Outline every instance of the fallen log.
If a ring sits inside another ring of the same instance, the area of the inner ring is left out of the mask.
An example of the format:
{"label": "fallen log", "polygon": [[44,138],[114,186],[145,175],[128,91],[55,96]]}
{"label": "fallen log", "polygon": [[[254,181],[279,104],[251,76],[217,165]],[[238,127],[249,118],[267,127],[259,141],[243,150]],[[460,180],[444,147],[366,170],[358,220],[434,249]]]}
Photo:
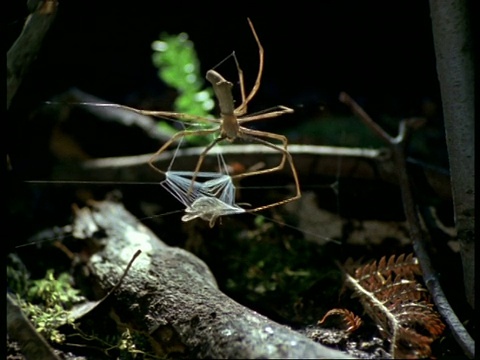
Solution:
{"label": "fallen log", "polygon": [[90,257],[89,266],[92,270],[94,284],[100,296],[105,294],[118,283],[132,257],[138,250],[142,251],[119,286],[111,295],[109,301],[118,321],[134,330],[148,334],[158,355],[164,355],[194,358],[351,358],[347,354],[324,346],[311,340],[288,327],[277,323],[237,303],[219,290],[214,277],[204,262],[192,254],[182,249],[168,246],[164,243],[119,204],[111,201],[92,202],[90,206],[76,211],[73,229],[75,237],[86,238],[99,238],[104,248]]}

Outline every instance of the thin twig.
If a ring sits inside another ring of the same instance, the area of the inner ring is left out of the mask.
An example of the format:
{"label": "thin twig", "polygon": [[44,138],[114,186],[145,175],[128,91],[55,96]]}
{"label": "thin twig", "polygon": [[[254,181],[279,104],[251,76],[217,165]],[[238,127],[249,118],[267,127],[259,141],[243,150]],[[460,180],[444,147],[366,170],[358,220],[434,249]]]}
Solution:
{"label": "thin twig", "polygon": [[389,144],[392,150],[393,158],[398,174],[398,180],[401,191],[405,214],[413,244],[413,248],[421,266],[425,283],[431,294],[439,312],[443,317],[449,326],[453,335],[469,359],[474,357],[474,341],[458,318],[447,300],[435,271],[432,266],[430,258],[428,254],[426,242],[423,235],[415,203],[413,198],[410,181],[407,170],[405,151],[407,144],[413,130],[420,125],[423,119],[412,119],[402,120],[399,125],[399,134],[395,139],[389,135],[375,123],[357,103],[347,94],[343,92],[340,95],[340,101],[344,103],[374,132],[383,140]]}
{"label": "thin twig", "polygon": [[392,137],[387,133],[377,124],[374,121],[364,110],[360,105],[358,105],[346,92],[341,92],[339,96],[339,100],[349,106],[352,112],[356,115],[381,139],[389,145],[392,141]]}
{"label": "thin twig", "polygon": [[142,250],[137,250],[129,262],[121,277],[109,291],[99,300],[91,302],[88,302],[82,305],[77,307],[73,310],[72,310],[70,315],[77,321],[81,318],[95,309],[101,304],[105,302],[107,298],[109,298],[112,293],[118,289],[136,258],[141,254]]}
{"label": "thin twig", "polygon": [[142,251],[138,249],[132,257],[122,275],[118,281],[114,286],[114,287],[100,300],[103,301],[113,293],[121,284],[123,280],[127,274],[129,270],[136,258],[140,255]]}

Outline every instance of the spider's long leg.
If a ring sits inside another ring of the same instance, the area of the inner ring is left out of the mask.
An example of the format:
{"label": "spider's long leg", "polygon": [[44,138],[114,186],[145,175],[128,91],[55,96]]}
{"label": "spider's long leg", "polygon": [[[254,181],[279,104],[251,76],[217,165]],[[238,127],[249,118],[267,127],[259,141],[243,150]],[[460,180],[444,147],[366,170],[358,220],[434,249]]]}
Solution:
{"label": "spider's long leg", "polygon": [[280,116],[284,114],[291,113],[295,112],[294,111],[294,110],[285,106],[279,105],[276,108],[280,109],[278,110],[256,115],[248,116],[238,119],[238,123],[241,124],[248,122],[272,118]]}
{"label": "spider's long leg", "polygon": [[211,129],[188,130],[185,130],[178,132],[174,135],[165,143],[163,145],[157,152],[155,152],[149,160],[148,163],[155,171],[165,174],[166,173],[154,165],[155,159],[164,151],[175,141],[180,138],[187,136],[194,135],[206,135],[214,133],[218,131],[218,128],[213,128]]}
{"label": "spider's long leg", "polygon": [[[285,161],[287,160],[290,166],[295,185],[296,191],[295,195],[287,199],[271,204],[259,207],[247,211],[250,212],[255,212],[281,205],[300,198],[301,196],[301,190],[297,172],[295,168],[291,154],[287,151],[288,141],[286,137],[278,134],[261,131],[244,128],[242,128],[242,138],[245,138],[254,142],[260,143],[266,146],[276,150],[282,153],[282,159],[279,165],[268,169],[259,170],[247,173],[244,173],[232,176],[232,178],[237,178],[274,172],[280,170],[284,167]],[[274,139],[280,141],[283,146],[278,146],[260,137]]]}
{"label": "spider's long leg", "polygon": [[[236,108],[234,112],[237,116],[241,116],[245,114],[247,111],[247,104],[245,104],[246,98],[245,89],[245,85],[244,80],[243,71],[240,66],[239,62],[237,58],[234,53],[234,60],[236,65],[238,76],[240,86],[240,90],[242,102],[239,107]],[[243,103],[244,104],[246,105],[242,108]]]}
{"label": "spider's long leg", "polygon": [[119,108],[127,110],[143,115],[156,117],[161,118],[180,120],[188,122],[201,122],[220,123],[222,119],[213,119],[204,117],[181,113],[166,111],[146,110],[138,109],[124,105],[118,104],[114,104],[107,103],[105,104],[95,104],[95,106],[102,107],[108,107]]}
{"label": "spider's long leg", "polygon": [[199,172],[207,153],[212,148],[219,142],[225,139],[225,136],[219,136],[219,137],[215,139],[203,150],[198,159],[197,164],[193,173],[191,184],[188,191],[189,195],[193,189],[193,186],[198,173]]}
{"label": "spider's long leg", "polygon": [[235,109],[235,113],[238,117],[244,115],[247,111],[247,107],[248,103],[255,95],[260,87],[261,79],[263,73],[264,57],[264,50],[251,20],[247,18],[248,22],[258,46],[259,52],[259,68],[255,84],[249,94],[245,98],[245,92],[243,76],[243,72],[240,67],[237,60],[236,63],[239,76],[242,98],[242,103]]}
{"label": "spider's long leg", "polygon": [[[233,178],[242,178],[248,176],[257,175],[274,172],[283,169],[286,160],[289,154],[287,150],[288,142],[287,138],[282,135],[256,130],[241,127],[241,138],[249,141],[259,143],[276,150],[282,153],[282,158],[280,162],[277,166],[271,168],[253,171],[230,176]],[[263,137],[269,138],[277,140],[281,142],[282,146],[277,145],[261,138]]]}

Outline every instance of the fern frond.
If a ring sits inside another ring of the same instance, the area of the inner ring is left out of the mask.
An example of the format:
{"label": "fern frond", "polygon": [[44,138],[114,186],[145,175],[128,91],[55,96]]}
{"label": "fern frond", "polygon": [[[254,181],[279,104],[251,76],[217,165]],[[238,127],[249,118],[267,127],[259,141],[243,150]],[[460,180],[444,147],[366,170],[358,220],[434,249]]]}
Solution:
{"label": "fern frond", "polygon": [[427,357],[431,355],[430,343],[441,335],[445,327],[439,315],[434,309],[430,301],[428,292],[416,279],[421,273],[418,261],[412,254],[407,255],[403,254],[397,257],[393,255],[388,259],[384,256],[377,262],[361,266],[349,273],[344,268],[346,285],[353,290],[353,296],[359,298],[366,312],[375,322],[383,335],[387,337],[391,344],[391,353],[393,358],[408,358]]}
{"label": "fern frond", "polygon": [[322,319],[317,322],[317,325],[320,325],[324,323],[328,317],[335,315],[339,315],[342,320],[345,328],[346,333],[351,333],[358,329],[362,324],[362,319],[347,309],[335,308],[330,310],[326,313]]}

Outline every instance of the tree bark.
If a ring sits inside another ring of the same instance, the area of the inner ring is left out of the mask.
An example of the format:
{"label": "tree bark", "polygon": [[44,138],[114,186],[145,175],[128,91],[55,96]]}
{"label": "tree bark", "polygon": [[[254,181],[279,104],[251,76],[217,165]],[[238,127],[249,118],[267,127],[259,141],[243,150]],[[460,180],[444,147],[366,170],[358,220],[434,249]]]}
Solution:
{"label": "tree bark", "polygon": [[21,34],[12,46],[7,53],[7,109],[10,107],[11,103],[27,72],[39,53],[43,40],[51,26],[55,18],[57,7],[57,0],[46,0],[44,1],[31,1],[32,14],[28,16]]}
{"label": "tree bark", "polygon": [[470,27],[468,8],[469,2],[452,0],[430,0],[430,4],[434,42],[437,62],[437,71],[440,84],[450,168],[453,200],[454,201],[455,219],[463,264],[464,280],[467,301],[474,308],[475,299],[474,264],[475,243],[474,226],[475,211],[474,196],[475,191],[474,170],[474,134],[475,102],[473,44]]}
{"label": "tree bark", "polygon": [[111,295],[109,301],[115,313],[123,324],[149,335],[158,354],[190,358],[348,358],[347,354],[323,346],[294,331],[240,305],[219,291],[215,279],[205,263],[185,250],[167,246],[119,204],[107,201],[92,203],[91,207],[77,211],[74,226],[75,237],[89,238],[103,234],[102,242],[105,247],[90,258],[95,286],[104,294],[116,284],[134,253],[139,250],[143,251],[133,264],[117,290]]}

